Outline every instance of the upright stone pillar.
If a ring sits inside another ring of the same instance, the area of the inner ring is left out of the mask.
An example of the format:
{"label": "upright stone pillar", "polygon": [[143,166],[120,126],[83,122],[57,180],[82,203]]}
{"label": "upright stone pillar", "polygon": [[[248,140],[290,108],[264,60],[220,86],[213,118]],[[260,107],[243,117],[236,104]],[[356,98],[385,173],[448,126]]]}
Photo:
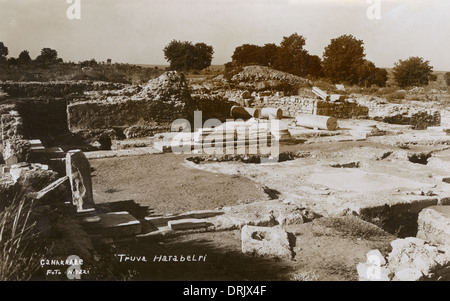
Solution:
{"label": "upright stone pillar", "polygon": [[92,188],[92,183],[90,171],[90,164],[88,160],[82,151],[78,150],[72,150],[67,153],[66,158],[66,175],[68,176],[71,186],[72,196],[72,200],[73,204],[77,207],[77,211],[80,212],[88,210],[92,210],[94,208],[94,204]]}

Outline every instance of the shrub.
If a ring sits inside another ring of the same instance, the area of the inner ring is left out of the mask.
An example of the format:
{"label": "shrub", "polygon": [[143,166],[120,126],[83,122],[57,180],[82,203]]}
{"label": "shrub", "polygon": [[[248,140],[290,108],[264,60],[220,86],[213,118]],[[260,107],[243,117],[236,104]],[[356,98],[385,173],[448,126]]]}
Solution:
{"label": "shrub", "polygon": [[429,81],[429,77],[432,73],[433,67],[429,65],[429,61],[425,61],[422,57],[411,57],[406,60],[399,60],[395,65],[393,71],[395,79],[397,83],[400,87],[419,86],[427,85]]}

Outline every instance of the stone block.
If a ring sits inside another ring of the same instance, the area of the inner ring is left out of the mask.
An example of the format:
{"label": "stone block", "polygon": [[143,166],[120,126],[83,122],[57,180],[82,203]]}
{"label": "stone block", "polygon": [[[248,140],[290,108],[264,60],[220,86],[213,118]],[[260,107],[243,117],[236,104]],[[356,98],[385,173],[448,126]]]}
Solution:
{"label": "stone block", "polygon": [[423,274],[418,269],[406,268],[401,270],[400,270],[395,273],[395,280],[402,281],[418,281],[422,279],[423,278]]}
{"label": "stone block", "polygon": [[293,255],[289,242],[288,233],[282,228],[278,226],[272,227],[260,227],[247,225],[242,228],[241,233],[242,252],[246,254],[251,254],[261,256],[271,256],[291,259]]}
{"label": "stone block", "polygon": [[207,227],[212,224],[211,223],[204,219],[182,219],[178,220],[173,220],[168,222],[168,226],[173,230],[182,230],[199,228],[203,228]]}
{"label": "stone block", "polygon": [[450,206],[435,206],[424,209],[420,213],[418,219],[418,232],[417,237],[424,239],[433,243],[439,244],[450,245]]}
{"label": "stone block", "polygon": [[220,211],[208,210],[200,210],[198,211],[193,211],[175,215],[169,215],[149,217],[145,217],[145,220],[149,222],[154,226],[158,227],[163,226],[167,226],[169,221],[171,221],[183,219],[201,219],[208,218],[223,214],[224,213]]}
{"label": "stone block", "polygon": [[129,236],[139,234],[141,233],[141,223],[132,216],[132,215],[125,211],[118,212],[113,212],[99,215],[99,219],[98,223],[104,235],[109,236],[117,237],[118,236]]}
{"label": "stone block", "polygon": [[169,142],[156,142],[155,140],[153,148],[154,147],[157,150],[164,153],[172,151],[171,150],[171,143]]}

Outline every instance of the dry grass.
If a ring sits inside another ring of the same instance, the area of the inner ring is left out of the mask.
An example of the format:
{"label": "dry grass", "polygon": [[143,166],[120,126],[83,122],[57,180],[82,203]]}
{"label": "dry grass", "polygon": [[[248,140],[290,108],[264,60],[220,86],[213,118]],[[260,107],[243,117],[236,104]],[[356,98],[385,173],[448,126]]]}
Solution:
{"label": "dry grass", "polygon": [[15,198],[11,205],[5,208],[0,214],[0,281],[16,281],[29,280],[39,267],[39,262],[33,253],[30,243],[33,239],[33,232],[34,224],[30,222],[30,216],[33,205],[33,201],[28,200],[22,196]]}

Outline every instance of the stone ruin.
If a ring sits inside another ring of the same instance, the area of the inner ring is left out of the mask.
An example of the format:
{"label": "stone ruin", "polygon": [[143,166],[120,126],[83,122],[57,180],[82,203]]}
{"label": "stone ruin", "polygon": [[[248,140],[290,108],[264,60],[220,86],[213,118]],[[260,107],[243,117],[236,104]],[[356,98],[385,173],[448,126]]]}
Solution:
{"label": "stone ruin", "polygon": [[[29,139],[24,129],[23,120],[17,111],[8,111],[1,115],[1,134],[3,149],[2,154],[5,162],[0,183],[0,210],[12,203],[19,192],[29,199],[38,200],[38,207],[51,205],[59,213],[78,220],[83,224],[87,223],[92,230],[111,236],[140,234],[140,222],[127,212],[120,212],[116,214],[112,212],[97,212],[93,194],[90,163],[82,151],[78,150],[70,150],[65,153],[59,148],[52,147],[48,148],[44,146],[39,139]],[[65,168],[60,168],[61,162]],[[42,209],[36,209],[39,213]]]}
{"label": "stone ruin", "polygon": [[[261,94],[255,97],[252,107],[236,106],[236,103],[203,96],[191,96],[184,77],[176,72],[169,72],[134,91],[124,88],[117,93],[94,100],[49,100],[45,108],[57,104],[59,115],[66,117],[46,122],[57,124],[59,129],[67,127],[73,132],[101,132],[113,135],[117,129],[128,138],[143,136],[152,136],[159,132],[170,131],[171,122],[176,118],[190,119],[194,109],[205,109],[214,117],[225,117],[244,118],[249,126],[259,117],[259,122],[287,117],[296,117],[296,125],[327,131],[337,130],[336,116],[343,118],[367,118],[369,110],[365,107],[338,97],[327,95],[320,99],[307,99],[299,97],[282,97]],[[20,104],[16,106],[3,107],[1,113],[3,157],[7,166],[2,170],[13,181],[1,181],[0,186],[0,209],[12,197],[13,187],[25,179],[39,176],[45,178],[44,185],[35,186],[32,195],[36,200],[57,199],[64,206],[72,209],[72,214],[101,233],[109,236],[134,235],[142,233],[141,223],[127,212],[97,212],[93,195],[89,161],[82,151],[75,148],[64,149],[57,147],[45,147],[38,138],[41,132],[32,126],[41,122],[42,116],[30,118],[32,109]],[[419,217],[419,232],[416,238],[400,239],[392,242],[392,253],[383,255],[375,250],[368,255],[368,261],[357,266],[361,280],[374,280],[369,272],[373,266],[380,268],[379,280],[448,280],[449,252],[447,246],[449,242],[448,215],[430,208],[422,211]],[[288,234],[280,227],[275,227],[270,213],[256,223],[241,220],[231,214],[224,215],[220,212],[199,212],[146,220],[174,231],[197,229],[234,229],[241,226],[242,253],[288,258],[292,257]],[[407,123],[413,119],[426,126],[440,124],[439,114],[431,115],[418,112],[411,115],[401,114],[402,120],[392,122]],[[223,137],[231,133],[219,128],[209,128],[192,133],[192,142],[204,144],[207,136],[212,135]],[[289,132],[269,133],[263,132],[267,140],[291,138]],[[378,134],[374,127],[358,130],[368,135]],[[44,102],[35,100],[30,107],[39,107]],[[164,140],[164,135],[155,135],[155,141],[160,137]],[[240,96],[250,99],[249,93]],[[166,228],[155,234],[166,233]],[[294,218],[303,220],[303,214]],[[27,114],[26,119],[21,116],[22,112]],[[62,131],[53,133],[58,136]],[[249,226],[253,223],[260,226]]]}
{"label": "stone ruin", "polygon": [[98,99],[70,103],[67,107],[68,128],[73,132],[115,129],[120,129],[128,137],[139,137],[139,131],[144,132],[143,136],[152,136],[157,133],[171,131],[172,122],[177,119],[186,119],[193,122],[193,112],[198,109],[204,113],[203,119],[213,118],[224,118],[224,112],[228,113],[233,103],[219,99],[204,97],[192,98],[183,74],[173,71],[169,71],[157,78],[149,81],[146,85],[142,86],[138,92],[128,95],[119,91],[119,95],[109,96]]}
{"label": "stone ruin", "polygon": [[450,211],[448,206],[433,206],[423,209],[420,213],[418,219],[418,230],[417,237],[409,237],[397,239],[391,242],[391,252],[385,256],[378,250],[373,250],[367,253],[367,262],[358,264],[357,269],[360,280],[367,281],[450,281]]}

